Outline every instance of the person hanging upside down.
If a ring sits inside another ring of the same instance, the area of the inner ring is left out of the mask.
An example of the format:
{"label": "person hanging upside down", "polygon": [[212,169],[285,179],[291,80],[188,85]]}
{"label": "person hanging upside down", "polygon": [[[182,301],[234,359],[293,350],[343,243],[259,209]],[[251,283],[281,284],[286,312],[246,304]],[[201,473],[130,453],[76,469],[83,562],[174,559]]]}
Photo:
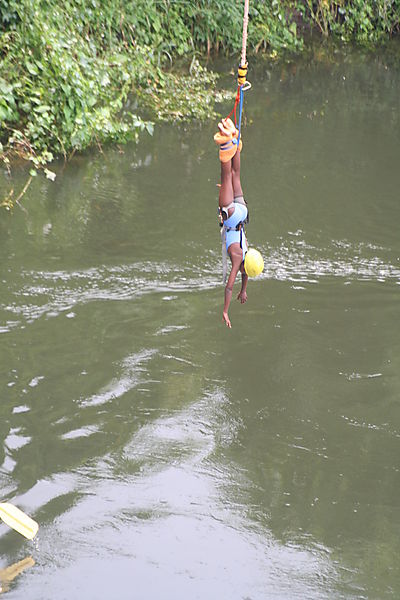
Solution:
{"label": "person hanging upside down", "polygon": [[243,305],[247,300],[247,287],[248,277],[244,268],[244,260],[247,249],[247,242],[243,225],[248,221],[248,210],[243,195],[240,178],[240,153],[242,145],[241,139],[238,145],[238,131],[229,117],[221,121],[218,125],[219,130],[214,137],[215,142],[220,146],[219,155],[221,166],[221,182],[219,196],[219,209],[222,220],[223,231],[226,241],[226,249],[231,261],[232,265],[225,289],[225,297],[223,311],[223,320],[228,328],[232,326],[228,313],[233,291],[234,283],[239,270],[242,278],[240,291],[237,298]]}

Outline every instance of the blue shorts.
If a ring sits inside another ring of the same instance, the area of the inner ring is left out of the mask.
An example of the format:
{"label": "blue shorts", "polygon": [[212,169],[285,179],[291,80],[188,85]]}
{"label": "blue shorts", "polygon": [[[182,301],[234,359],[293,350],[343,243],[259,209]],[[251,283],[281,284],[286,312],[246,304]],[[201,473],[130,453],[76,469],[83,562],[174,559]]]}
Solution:
{"label": "blue shorts", "polygon": [[[247,248],[247,242],[245,234],[243,227],[238,231],[235,229],[238,224],[243,221],[247,218],[248,211],[246,206],[242,204],[235,202],[234,211],[232,215],[224,222],[224,225],[226,233],[226,249],[228,250],[229,246],[233,243],[239,243],[242,249],[243,253],[243,261]],[[226,229],[229,228],[229,231]]]}

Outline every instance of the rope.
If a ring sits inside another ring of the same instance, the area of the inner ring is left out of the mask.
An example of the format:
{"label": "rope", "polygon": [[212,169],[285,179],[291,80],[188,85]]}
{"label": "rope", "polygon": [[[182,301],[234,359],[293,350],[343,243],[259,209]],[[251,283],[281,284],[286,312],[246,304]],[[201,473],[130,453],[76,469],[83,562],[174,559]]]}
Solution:
{"label": "rope", "polygon": [[249,0],[245,0],[243,23],[242,45],[241,60],[238,72],[238,92],[236,97],[234,109],[235,117],[235,125],[236,123],[236,112],[237,102],[239,105],[239,121],[237,143],[239,145],[241,133],[241,128],[243,105],[243,93],[246,89],[244,87],[247,83],[246,79],[247,71],[246,50],[247,44],[248,16],[249,8]]}
{"label": "rope", "polygon": [[240,86],[240,92],[239,111],[239,124],[237,142],[238,147],[239,145],[241,133],[242,109],[243,111],[243,86]]}
{"label": "rope", "polygon": [[[251,84],[246,80],[247,72],[246,52],[247,42],[248,17],[249,7],[249,0],[245,0],[244,7],[243,27],[242,38],[242,46],[241,59],[238,71],[238,87],[233,109],[229,114],[227,118],[228,118],[234,115],[235,126],[237,126],[239,131],[237,141],[236,143],[239,144],[241,131],[241,125],[243,106],[243,92],[250,88]],[[237,108],[239,105],[239,124],[237,124]]]}
{"label": "rope", "polygon": [[246,56],[247,36],[248,20],[249,4],[249,0],[245,0],[244,14],[243,23],[242,47],[241,59],[241,63],[240,63],[242,67],[246,65]]}

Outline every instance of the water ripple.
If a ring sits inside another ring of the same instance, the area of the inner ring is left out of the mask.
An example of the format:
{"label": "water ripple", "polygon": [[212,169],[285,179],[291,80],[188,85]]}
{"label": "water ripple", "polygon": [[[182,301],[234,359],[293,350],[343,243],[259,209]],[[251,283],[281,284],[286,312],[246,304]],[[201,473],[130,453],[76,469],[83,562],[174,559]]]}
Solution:
{"label": "water ripple", "polygon": [[[312,597],[333,598],[337,568],[330,562],[328,550],[320,544],[283,544],[275,540],[269,529],[259,522],[253,522],[241,502],[239,489],[247,490],[252,484],[245,475],[238,477],[230,461],[213,461],[213,454],[225,435],[228,446],[235,439],[243,424],[229,410],[229,400],[222,389],[212,389],[192,405],[171,413],[143,426],[124,447],[122,455],[109,455],[106,460],[83,465],[73,474],[52,477],[39,483],[22,499],[30,506],[44,506],[49,511],[56,498],[62,498],[61,513],[55,513],[54,522],[40,530],[41,559],[46,565],[46,582],[55,598],[59,589],[59,573],[52,579],[55,561],[65,561],[63,584],[68,586],[77,576],[74,570],[75,557],[79,551],[79,570],[90,565],[91,575],[88,579],[93,592],[93,581],[101,581],[100,597],[104,596],[104,582],[100,578],[107,568],[113,575],[111,587],[106,595],[112,597],[116,589],[127,589],[126,574],[134,572],[135,585],[145,596],[151,579],[155,577],[167,596],[185,598],[260,598],[265,596],[283,599],[291,597],[306,598]],[[30,589],[38,598],[44,578],[42,573],[29,581]],[[80,590],[85,580],[80,578]],[[220,429],[225,423],[225,432]]]}
{"label": "water ripple", "polygon": [[[222,268],[219,253],[211,250],[207,255],[196,258],[196,262],[179,265],[168,262],[140,262],[122,265],[93,267],[85,270],[25,271],[22,275],[27,284],[12,293],[16,301],[0,305],[1,310],[23,318],[29,323],[43,316],[54,317],[64,313],[71,319],[76,315],[71,309],[78,304],[85,304],[95,301],[116,300],[130,300],[152,293],[167,294],[166,299],[179,292],[191,292],[215,288],[221,285]],[[319,249],[298,238],[296,233],[295,239],[284,240],[279,247],[273,246],[259,247],[265,262],[264,273],[258,278],[292,282],[296,284],[315,284],[325,277],[344,278],[347,285],[353,281],[367,281],[400,283],[400,266],[386,262],[382,257],[375,255],[379,251],[383,256],[388,250],[369,244],[350,245],[347,241],[332,241],[329,248]],[[6,333],[21,324],[21,320],[9,319],[0,326],[0,333]],[[304,289],[299,285],[296,289]]]}
{"label": "water ripple", "polygon": [[144,369],[141,365],[151,359],[158,351],[154,349],[149,349],[130,356],[123,361],[123,372],[121,378],[116,378],[105,388],[98,393],[94,394],[88,398],[86,398],[80,402],[80,407],[99,406],[122,396],[131,389],[142,383],[139,375]]}
{"label": "water ripple", "polygon": [[306,244],[303,240],[290,243],[283,243],[279,248],[265,247],[261,249],[265,262],[265,268],[263,276],[272,279],[314,283],[323,277],[336,277],[354,280],[379,281],[396,280],[396,283],[400,283],[400,267],[386,262],[378,256],[367,256],[371,250],[384,250],[369,244],[364,244],[351,247],[349,243],[333,241],[333,257],[331,249],[321,250]]}

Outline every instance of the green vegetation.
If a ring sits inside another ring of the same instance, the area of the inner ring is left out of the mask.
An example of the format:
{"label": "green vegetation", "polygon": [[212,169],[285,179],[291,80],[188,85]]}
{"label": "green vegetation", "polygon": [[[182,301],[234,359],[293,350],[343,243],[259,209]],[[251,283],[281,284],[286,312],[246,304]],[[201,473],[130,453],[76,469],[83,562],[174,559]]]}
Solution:
{"label": "green vegetation", "polygon": [[394,0],[341,0],[334,2],[326,0],[319,0],[315,2],[307,0],[301,13],[307,21],[316,27],[326,37],[331,34],[343,41],[353,41],[360,44],[369,45],[384,41],[387,37],[399,32],[400,28],[400,4]]}
{"label": "green vegetation", "polygon": [[[55,155],[68,156],[91,145],[110,141],[121,142],[137,138],[140,131],[153,132],[151,120],[213,117],[217,77],[200,65],[198,57],[211,52],[240,53],[241,46],[243,2],[222,0],[67,0],[0,0],[0,157],[7,165],[12,157],[18,156],[32,160],[34,169],[45,168]],[[325,36],[330,34],[342,40],[365,44],[375,43],[398,31],[400,19],[400,4],[391,0],[316,0],[250,0],[249,53],[267,49],[276,56],[282,50],[301,51],[307,32],[317,30]],[[190,66],[179,70],[176,66],[176,57],[183,57]],[[133,111],[129,106],[134,103],[139,108]],[[46,170],[47,176],[54,177],[50,170]]]}
{"label": "green vegetation", "polygon": [[[3,31],[0,38],[0,131],[3,159],[7,162],[12,155],[28,157],[37,169],[51,161],[54,154],[67,156],[73,151],[83,149],[94,143],[135,139],[142,129],[152,132],[152,125],[125,108],[130,94],[139,95],[142,108],[149,106],[161,116],[166,115],[166,105],[175,117],[191,114],[194,106],[198,106],[201,118],[211,106],[212,94],[205,95],[206,87],[215,86],[215,77],[209,74],[194,60],[191,65],[190,98],[187,92],[188,78],[166,73],[162,70],[162,49],[156,44],[151,47],[138,42],[137,29],[143,38],[146,14],[144,1],[129,18],[122,10],[122,2],[87,0],[66,1],[60,7],[55,0],[0,0],[1,16]],[[134,3],[124,2],[128,7]]]}

